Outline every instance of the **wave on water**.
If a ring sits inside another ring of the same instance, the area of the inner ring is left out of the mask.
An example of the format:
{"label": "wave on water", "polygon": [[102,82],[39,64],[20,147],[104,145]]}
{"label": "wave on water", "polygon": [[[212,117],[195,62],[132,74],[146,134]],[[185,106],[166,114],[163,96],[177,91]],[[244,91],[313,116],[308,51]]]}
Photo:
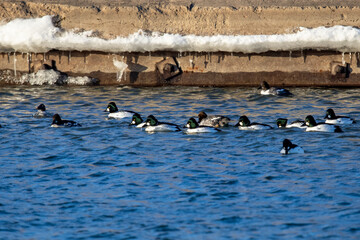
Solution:
{"label": "wave on water", "polygon": [[147,33],[141,30],[126,37],[118,37],[108,40],[94,36],[93,31],[87,31],[79,32],[77,29],[66,31],[53,25],[52,16],[44,16],[44,17],[32,19],[16,19],[0,26],[0,51],[7,52],[36,52],[34,53],[47,52],[53,49],[65,51],[91,51],[114,52],[143,52],[166,51],[189,52],[229,52],[258,53],[270,51],[293,51],[306,49],[321,50],[333,50],[343,52],[356,52],[360,51],[360,29],[349,26],[319,27],[311,29],[300,27],[296,33],[288,34],[264,35],[221,35],[207,36],[187,35],[160,33],[157,32]]}

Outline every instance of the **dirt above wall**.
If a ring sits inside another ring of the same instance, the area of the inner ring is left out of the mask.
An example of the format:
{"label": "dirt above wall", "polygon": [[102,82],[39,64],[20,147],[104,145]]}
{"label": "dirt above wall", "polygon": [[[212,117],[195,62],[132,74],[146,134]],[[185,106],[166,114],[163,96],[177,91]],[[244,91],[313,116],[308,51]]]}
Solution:
{"label": "dirt above wall", "polygon": [[60,25],[66,29],[76,29],[93,30],[101,37],[109,39],[118,36],[126,36],[138,31],[139,29],[158,32],[171,33],[205,35],[214,35],[218,34],[231,35],[272,34],[290,33],[295,31],[300,27],[306,27],[311,28],[321,26],[348,25],[360,27],[360,3],[356,1],[335,1],[315,0],[311,1],[279,0],[272,1],[268,0],[251,0],[245,1],[229,0],[221,1],[209,0],[177,1],[173,0],[157,1],[140,0],[136,1],[90,0],[81,1],[73,0],[33,0],[31,1],[0,1],[0,21],[7,22],[16,18],[33,18],[48,15],[58,15],[61,20]]}

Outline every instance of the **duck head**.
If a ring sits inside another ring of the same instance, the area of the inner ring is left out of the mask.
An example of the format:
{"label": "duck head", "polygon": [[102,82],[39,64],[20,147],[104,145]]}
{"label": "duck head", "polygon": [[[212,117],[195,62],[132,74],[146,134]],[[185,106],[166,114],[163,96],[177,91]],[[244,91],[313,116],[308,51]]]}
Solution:
{"label": "duck head", "polygon": [[44,104],[41,104],[36,108],[37,110],[46,111],[46,108]]}
{"label": "duck head", "polygon": [[158,125],[158,121],[153,115],[149,115],[146,120],[146,126],[154,126]]}
{"label": "duck head", "polygon": [[311,127],[313,127],[317,125],[315,119],[312,117],[314,116],[308,115],[305,119],[306,126]]}
{"label": "duck head", "polygon": [[135,113],[132,118],[132,120],[130,124],[131,125],[137,125],[143,122],[143,120],[140,115],[141,114]]}
{"label": "duck head", "polygon": [[207,114],[203,111],[201,111],[198,115],[198,120],[199,118],[198,122],[200,123],[203,119],[207,118]]}
{"label": "duck head", "polygon": [[285,153],[286,155],[288,154],[290,149],[296,146],[297,145],[292,144],[292,142],[288,139],[284,139],[283,142],[283,148],[285,149]]}
{"label": "duck head", "polygon": [[250,124],[250,121],[247,116],[244,115],[240,117],[238,123],[234,126],[239,126],[243,127],[250,126],[251,122]]}
{"label": "duck head", "polygon": [[105,111],[106,112],[108,112],[113,113],[118,111],[118,109],[115,103],[116,102],[110,102],[107,107]]}
{"label": "duck head", "polygon": [[270,85],[265,81],[264,80],[261,84],[261,85],[258,89],[266,90],[270,89]]}
{"label": "duck head", "polygon": [[330,110],[329,108],[326,112],[326,114],[324,118],[325,119],[335,119],[336,117],[334,110],[330,108]]}
{"label": "duck head", "polygon": [[185,126],[187,128],[194,129],[192,128],[197,128],[199,125],[194,118],[190,118]]}
{"label": "duck head", "polygon": [[54,114],[53,116],[53,120],[52,124],[62,124],[62,120],[59,114]]}
{"label": "duck head", "polygon": [[284,118],[278,118],[276,121],[276,123],[278,127],[278,128],[282,128],[286,127],[287,122],[288,120]]}

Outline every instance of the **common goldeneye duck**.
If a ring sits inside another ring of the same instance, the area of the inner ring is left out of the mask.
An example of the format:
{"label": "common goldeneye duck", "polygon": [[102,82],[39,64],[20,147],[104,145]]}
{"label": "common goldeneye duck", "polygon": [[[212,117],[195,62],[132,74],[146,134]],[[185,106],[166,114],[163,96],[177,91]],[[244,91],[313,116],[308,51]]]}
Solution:
{"label": "common goldeneye duck", "polygon": [[315,119],[310,115],[308,115],[305,119],[306,124],[307,126],[306,131],[310,131],[325,132],[342,132],[341,128],[339,126],[331,124],[325,123],[316,123]]}
{"label": "common goldeneye duck", "polygon": [[193,118],[190,118],[185,126],[186,130],[185,128],[184,132],[189,134],[192,133],[210,133],[222,131],[218,129],[213,127],[205,126],[199,126],[198,122]]}
{"label": "common goldeneye duck", "polygon": [[149,115],[145,123],[147,123],[143,126],[145,129],[145,131],[150,132],[163,132],[176,131],[180,131],[180,128],[175,124],[170,123],[160,122],[152,115]]}
{"label": "common goldeneye duck", "polygon": [[270,87],[270,86],[266,81],[262,81],[261,86],[258,88],[261,89],[260,94],[263,95],[270,95],[287,96],[292,95],[292,94],[289,90],[281,88]]}
{"label": "common goldeneye duck", "polygon": [[351,124],[355,123],[355,121],[354,119],[347,116],[337,116],[334,111],[333,109],[328,109],[324,118],[325,120],[326,118],[325,123],[334,124]]}
{"label": "common goldeneye duck", "polygon": [[300,128],[305,128],[307,127],[305,123],[305,121],[300,120],[296,120],[292,122],[289,124],[287,124],[288,119],[284,118],[278,118],[276,121],[276,123],[279,129],[280,128],[295,128],[293,127]]}
{"label": "common goldeneye duck", "polygon": [[141,128],[145,126],[146,122],[143,122],[143,120],[141,116],[139,115],[141,114],[136,113],[134,114],[133,115],[132,120],[130,124],[131,125],[136,125],[136,128]]}
{"label": "common goldeneye duck", "polygon": [[292,153],[304,153],[304,150],[299,146],[295,144],[291,144],[293,143],[289,140],[287,139],[284,139],[283,142],[283,147],[280,152],[281,153],[286,155]]}
{"label": "common goldeneye duck", "polygon": [[241,130],[261,130],[272,129],[272,127],[270,125],[258,123],[251,123],[247,116],[244,115],[240,117],[238,123],[234,126],[236,126]]}
{"label": "common goldeneye duck", "polygon": [[59,114],[55,114],[53,117],[53,121],[51,125],[51,127],[70,127],[79,126],[79,127],[82,126],[78,123],[74,121],[68,120],[62,120]]}
{"label": "common goldeneye duck", "polygon": [[38,110],[33,116],[33,117],[38,118],[49,118],[53,116],[54,115],[46,111],[46,108],[44,104],[40,104],[36,109]]}
{"label": "common goldeneye duck", "polygon": [[130,117],[128,118],[132,117],[135,112],[126,110],[121,110],[119,111],[115,103],[116,102],[110,102],[107,107],[105,111],[105,112],[109,112],[108,116],[109,118],[120,119]]}
{"label": "common goldeneye duck", "polygon": [[224,127],[228,126],[229,122],[230,122],[230,118],[224,116],[218,115],[210,115],[208,116],[205,112],[201,111],[198,115],[198,119],[199,126],[219,127]]}

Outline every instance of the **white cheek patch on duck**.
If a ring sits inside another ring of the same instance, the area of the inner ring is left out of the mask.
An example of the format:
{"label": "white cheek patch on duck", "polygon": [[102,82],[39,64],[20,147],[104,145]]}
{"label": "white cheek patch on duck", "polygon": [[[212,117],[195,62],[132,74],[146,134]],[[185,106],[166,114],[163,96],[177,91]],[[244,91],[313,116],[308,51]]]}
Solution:
{"label": "white cheek patch on duck", "polygon": [[135,120],[134,119],[131,123],[131,124],[135,124]]}
{"label": "white cheek patch on duck", "polygon": [[190,123],[186,124],[185,128],[186,126],[186,128],[190,128],[190,124],[188,124]]}

